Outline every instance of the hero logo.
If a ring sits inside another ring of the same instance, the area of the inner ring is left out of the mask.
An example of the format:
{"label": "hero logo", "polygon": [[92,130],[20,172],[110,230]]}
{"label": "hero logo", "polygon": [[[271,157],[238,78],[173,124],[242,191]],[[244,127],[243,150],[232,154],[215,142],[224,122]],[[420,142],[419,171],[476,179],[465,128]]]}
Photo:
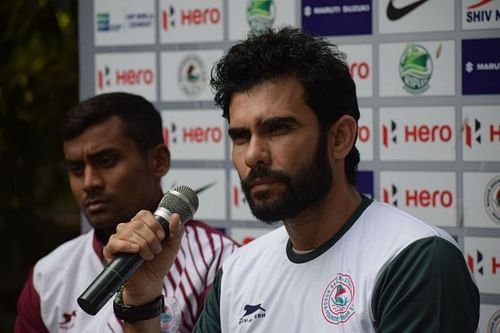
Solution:
{"label": "hero logo", "polygon": [[392,120],[391,119],[390,126],[391,127],[389,127],[385,125],[382,126],[382,136],[383,146],[388,147],[391,140],[395,145],[397,142],[397,133],[396,135],[397,123]]}
{"label": "hero logo", "polygon": [[[406,189],[404,193],[404,203],[405,207],[428,208],[440,207],[449,208],[453,206],[453,194],[448,190],[436,190]],[[392,205],[398,206],[399,195],[398,194],[398,188],[393,184],[388,188],[383,187],[383,201]]]}
{"label": "hero logo", "polygon": [[[410,142],[417,143],[433,143],[438,141],[446,143],[453,139],[452,128],[448,125],[405,125],[403,129],[404,142],[406,143]],[[396,131],[398,126],[394,120],[391,120],[388,126],[384,124],[382,127],[382,142],[385,147],[389,147],[391,142],[397,145],[398,137]]]}
{"label": "hero logo", "polygon": [[99,90],[103,90],[104,88],[112,86],[130,86],[145,85],[149,85],[153,84],[154,80],[154,75],[153,70],[149,69],[116,69],[113,74],[108,65],[104,65],[102,69],[98,70],[97,77]]}
{"label": "hero logo", "polygon": [[239,207],[242,205],[247,205],[247,201],[245,196],[242,192],[240,187],[238,186],[233,186],[232,190],[233,198],[233,202],[234,206],[238,208]]}
{"label": "hero logo", "polygon": [[370,74],[370,68],[368,63],[364,62],[352,62],[349,66],[349,70],[352,78],[358,78],[363,80],[368,78]]}
{"label": "hero logo", "polygon": [[364,143],[369,142],[369,141],[371,138],[371,132],[369,127],[365,125],[359,125],[358,130],[358,138],[357,138],[360,143]]}
{"label": "hero logo", "polygon": [[397,193],[398,191],[397,187],[393,184],[392,183],[390,189],[384,188],[383,189],[383,201],[397,207],[398,205]]}
{"label": "hero logo", "polygon": [[[476,143],[481,144],[483,139],[482,126],[481,122],[477,119],[470,120],[466,119],[464,122],[464,127],[465,143],[467,147],[471,148]],[[497,125],[491,124],[487,130],[487,138],[489,143],[500,142],[500,124]]]}
{"label": "hero logo", "polygon": [[185,9],[181,9],[177,17],[177,11],[174,6],[169,6],[169,8],[162,11],[162,28],[164,31],[168,31],[171,29],[176,27],[178,21],[180,26],[191,26],[216,25],[221,22],[221,13],[219,8],[203,8]]}
{"label": "hero logo", "polygon": [[[500,262],[498,261],[496,256],[492,256],[490,261],[485,261],[483,257],[483,253],[476,249],[476,255],[467,254],[467,262],[470,270],[474,273],[478,273],[483,276],[485,273],[490,273],[496,275],[498,269],[500,272]],[[488,267],[488,262],[490,262],[492,266]],[[486,268],[486,272],[485,271]]]}
{"label": "hero logo", "polygon": [[209,143],[221,143],[223,136],[223,132],[221,128],[217,127],[186,127],[179,129],[176,124],[172,122],[169,129],[168,127],[163,129],[163,135],[164,143],[168,146],[174,145],[179,143],[181,144],[196,143],[194,144]]}
{"label": "hero logo", "polygon": [[500,21],[500,12],[498,9],[494,10],[490,9],[482,9],[494,0],[480,0],[472,5],[467,6],[466,21],[467,23],[476,22],[487,22],[496,21],[496,22]]}

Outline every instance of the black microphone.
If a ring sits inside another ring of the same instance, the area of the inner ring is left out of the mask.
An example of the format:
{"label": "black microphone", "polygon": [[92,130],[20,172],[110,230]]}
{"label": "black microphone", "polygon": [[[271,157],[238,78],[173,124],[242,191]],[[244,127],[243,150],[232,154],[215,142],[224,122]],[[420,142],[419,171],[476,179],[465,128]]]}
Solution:
{"label": "black microphone", "polygon": [[[91,315],[95,315],[127,280],[140,268],[144,261],[138,254],[118,253],[113,259],[94,280],[81,295],[77,301],[81,308],[87,313]],[[180,214],[181,223],[185,223],[191,219],[198,208],[198,199],[197,195],[191,188],[181,185],[177,185],[168,191],[161,200],[157,209],[154,213],[155,217],[162,226],[166,234],[165,240],[169,233],[169,224],[168,219],[174,213]]]}

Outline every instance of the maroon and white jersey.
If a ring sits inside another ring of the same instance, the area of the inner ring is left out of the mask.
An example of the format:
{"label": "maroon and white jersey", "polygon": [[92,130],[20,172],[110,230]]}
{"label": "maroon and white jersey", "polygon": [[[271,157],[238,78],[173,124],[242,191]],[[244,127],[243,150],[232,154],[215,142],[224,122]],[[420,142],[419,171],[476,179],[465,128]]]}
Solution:
{"label": "maroon and white jersey", "polygon": [[[94,230],[84,234],[61,245],[36,263],[18,299],[18,313],[14,333],[45,332],[123,332],[122,322],[115,317],[111,298],[95,316],[89,315],[81,309],[77,303],[77,299],[104,267],[102,253],[102,246],[94,236]],[[174,265],[164,279],[163,290],[165,305],[164,311],[160,316],[161,332],[190,332],[201,310],[207,290],[222,262],[238,247],[235,242],[206,224],[198,221],[189,221],[186,225],[181,247]]]}

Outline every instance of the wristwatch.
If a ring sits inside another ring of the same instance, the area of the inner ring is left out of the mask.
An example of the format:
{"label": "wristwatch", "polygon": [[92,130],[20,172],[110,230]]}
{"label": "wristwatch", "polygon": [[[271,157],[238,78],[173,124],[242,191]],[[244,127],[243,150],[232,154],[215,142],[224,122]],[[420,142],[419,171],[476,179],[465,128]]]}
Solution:
{"label": "wristwatch", "polygon": [[164,308],[164,299],[163,295],[160,295],[155,299],[151,302],[147,304],[137,306],[125,304],[123,302],[123,285],[118,290],[114,299],[113,303],[113,307],[116,317],[127,322],[132,322],[141,321],[153,318],[159,316],[163,312]]}

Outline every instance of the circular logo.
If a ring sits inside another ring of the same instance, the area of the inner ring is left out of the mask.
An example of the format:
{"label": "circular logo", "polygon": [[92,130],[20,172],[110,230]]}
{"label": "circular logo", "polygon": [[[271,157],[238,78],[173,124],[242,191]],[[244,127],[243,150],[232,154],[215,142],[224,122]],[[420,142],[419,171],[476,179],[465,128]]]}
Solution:
{"label": "circular logo", "polygon": [[350,276],[338,273],[336,277],[328,284],[322,298],[322,310],[324,318],[329,322],[335,324],[343,323],[349,320],[355,314],[353,303],[355,295],[355,291],[354,284]]}
{"label": "circular logo", "polygon": [[485,208],[488,215],[494,222],[500,224],[500,174],[491,179],[486,186],[484,197]]}
{"label": "circular logo", "polygon": [[432,75],[433,67],[432,58],[429,52],[422,45],[411,44],[407,46],[400,59],[399,68],[399,75],[404,85],[404,89],[408,92],[414,94],[418,94],[422,93],[428,89],[430,80]]}
{"label": "circular logo", "polygon": [[175,298],[169,296],[165,296],[165,303],[164,312],[160,314],[160,323],[161,333],[173,333],[177,332],[181,325],[181,319],[182,317],[180,308]]}
{"label": "circular logo", "polygon": [[247,7],[246,14],[248,23],[252,32],[255,33],[259,33],[263,31],[268,28],[272,27],[275,17],[275,6],[273,0],[249,0],[247,3]]}
{"label": "circular logo", "polygon": [[498,310],[492,315],[488,323],[487,328],[487,333],[500,333],[500,310]]}
{"label": "circular logo", "polygon": [[205,87],[207,82],[207,75],[206,71],[205,66],[201,58],[193,54],[185,57],[181,62],[178,71],[178,82],[180,87],[186,95],[193,97],[201,94]]}

